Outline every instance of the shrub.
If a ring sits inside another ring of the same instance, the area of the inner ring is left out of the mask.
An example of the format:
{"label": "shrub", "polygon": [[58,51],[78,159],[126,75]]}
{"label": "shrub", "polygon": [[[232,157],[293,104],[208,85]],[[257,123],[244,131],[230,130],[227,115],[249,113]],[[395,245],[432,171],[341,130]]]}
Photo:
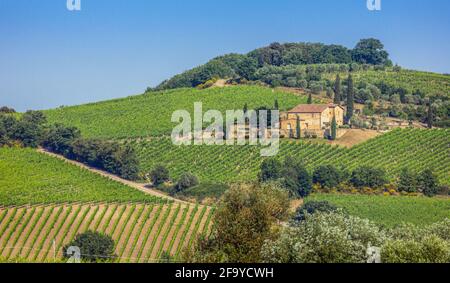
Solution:
{"label": "shrub", "polygon": [[384,233],[375,225],[367,220],[339,213],[318,213],[311,215],[307,215],[305,221],[302,221],[298,226],[293,228],[289,227],[284,229],[279,237],[274,240],[267,240],[264,245],[261,252],[261,256],[264,262],[303,263],[363,263],[367,261],[367,249],[370,245],[375,246],[379,245],[384,241],[385,237]]}
{"label": "shrub", "polygon": [[214,199],[218,199],[227,191],[228,187],[228,186],[224,184],[206,183],[202,183],[198,185],[184,190],[176,193],[176,197],[181,197],[194,198],[198,201],[201,202],[206,199],[209,198]]}
{"label": "shrub", "polygon": [[265,182],[267,181],[279,179],[281,176],[282,170],[282,166],[281,162],[274,158],[268,158],[263,161],[261,165],[260,180],[260,181]]}
{"label": "shrub", "polygon": [[164,183],[165,182],[170,180],[169,171],[167,168],[161,165],[157,165],[150,173],[150,177],[152,181],[154,186],[158,186]]}
{"label": "shrub", "polygon": [[325,166],[320,166],[315,169],[313,173],[313,183],[318,184],[325,188],[333,188],[339,185],[341,181],[341,177],[339,172],[334,166],[330,165],[323,165]]}
{"label": "shrub", "polygon": [[362,166],[353,171],[350,181],[353,185],[359,188],[365,187],[369,187],[374,188],[380,187],[387,183],[385,171],[382,169],[374,168],[367,166]]}
{"label": "shrub", "polygon": [[431,170],[427,169],[422,172],[418,177],[418,181],[419,189],[423,194],[430,197],[435,196],[438,192],[439,188],[438,186],[438,182],[436,177]]}
{"label": "shrub", "polygon": [[184,190],[198,185],[199,183],[198,178],[194,175],[190,173],[186,173],[182,174],[175,188],[177,192],[179,192],[184,191]]}
{"label": "shrub", "polygon": [[0,107],[0,113],[4,113],[8,114],[12,113],[16,113],[15,109],[7,107],[8,106],[4,106]]}
{"label": "shrub", "polygon": [[401,171],[399,178],[398,189],[401,192],[414,193],[418,191],[416,174],[412,172],[405,168]]}
{"label": "shrub", "polygon": [[291,196],[296,197],[307,197],[311,193],[312,189],[312,178],[308,171],[304,165],[300,160],[296,160],[290,157],[287,157],[284,162],[283,179],[283,183],[286,189],[290,192]]}
{"label": "shrub", "polygon": [[450,262],[450,247],[449,243],[432,234],[420,240],[390,240],[382,247],[381,254],[381,260],[385,263],[446,263]]}
{"label": "shrub", "polygon": [[325,213],[337,212],[337,207],[329,202],[327,201],[309,201],[297,209],[297,210],[293,218],[293,221],[297,223],[304,221],[306,219],[306,215],[308,214],[310,215],[318,212]]}
{"label": "shrub", "polygon": [[63,253],[65,258],[69,258],[72,256],[67,254],[68,248],[72,246],[80,248],[81,255],[81,259],[88,262],[109,261],[113,260],[116,256],[114,255],[115,245],[114,241],[110,236],[91,231],[87,231],[87,232],[77,235],[74,241],[67,245],[63,249]]}

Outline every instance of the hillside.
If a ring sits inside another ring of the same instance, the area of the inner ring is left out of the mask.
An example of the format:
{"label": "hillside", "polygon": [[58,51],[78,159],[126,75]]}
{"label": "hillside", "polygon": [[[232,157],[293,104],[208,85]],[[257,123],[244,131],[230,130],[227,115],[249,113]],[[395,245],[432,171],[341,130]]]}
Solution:
{"label": "hillside", "polygon": [[13,205],[59,203],[90,202],[98,202],[102,201],[106,202],[135,201],[154,203],[166,202],[166,200],[151,196],[137,190],[113,181],[55,158],[39,153],[32,149],[0,148],[0,205],[4,206]]}
{"label": "hillside", "polygon": [[155,88],[158,90],[185,87],[195,87],[215,77],[251,80],[257,80],[257,73],[263,69],[269,67],[300,66],[316,64],[361,64],[390,66],[392,63],[389,58],[389,54],[384,50],[384,46],[378,39],[361,39],[353,50],[346,47],[338,45],[327,45],[320,43],[273,43],[268,46],[256,49],[246,54],[229,54],[215,58],[205,64],[175,76],[163,82]]}
{"label": "hillside", "polygon": [[177,110],[186,110],[193,114],[194,102],[202,102],[204,112],[210,109],[215,109],[223,112],[227,110],[242,109],[247,102],[249,109],[266,106],[273,107],[274,101],[278,99],[281,110],[286,110],[306,101],[306,97],[299,97],[288,93],[257,86],[233,86],[222,88],[212,88],[203,90],[193,89],[181,89],[148,93],[142,95],[78,106],[68,107],[45,111],[50,123],[61,123],[79,128],[85,137],[104,138],[126,138],[169,135],[175,125],[171,120],[172,113]]}
{"label": "hillside", "polygon": [[116,254],[120,262],[157,262],[163,252],[170,253],[174,258],[178,258],[182,249],[191,245],[198,235],[206,234],[210,227],[213,210],[204,206],[173,204],[148,204],[132,203],[109,203],[61,205],[39,205],[27,207],[14,207],[0,208],[0,258],[9,261],[19,260],[29,262],[50,262],[62,259],[62,248],[74,239],[77,234],[88,230],[101,232],[111,236],[116,244]]}
{"label": "hillside", "polygon": [[[443,184],[450,184],[450,175],[448,169],[450,165],[449,130],[428,130],[406,129],[404,130],[395,130],[348,149],[341,147],[305,142],[294,142],[282,140],[280,146],[280,151],[276,158],[283,160],[285,156],[291,155],[302,159],[310,170],[322,164],[338,164],[348,170],[364,165],[376,166],[386,169],[391,178],[404,167],[419,171],[428,168],[433,169]],[[143,171],[147,172],[157,164],[161,163],[167,166],[170,170],[172,177],[177,178],[184,172],[191,172],[199,176],[202,181],[213,181],[226,182],[255,180],[259,171],[259,167],[263,159],[260,155],[260,148],[256,146],[174,146],[169,138],[159,138],[146,141],[133,141],[129,143],[137,150]]]}

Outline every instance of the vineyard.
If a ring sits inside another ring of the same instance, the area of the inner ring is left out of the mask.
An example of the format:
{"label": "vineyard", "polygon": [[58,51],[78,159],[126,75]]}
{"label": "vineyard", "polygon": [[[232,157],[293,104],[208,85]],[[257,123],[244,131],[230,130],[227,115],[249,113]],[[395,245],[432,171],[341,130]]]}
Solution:
{"label": "vineyard", "polygon": [[[437,130],[398,129],[358,145],[350,149],[322,144],[318,144],[306,142],[280,141],[280,151],[276,157],[281,160],[288,156],[294,156],[303,160],[309,169],[326,164],[338,164],[349,171],[359,166],[368,165],[384,168],[390,177],[394,177],[405,167],[418,171],[430,168],[435,172],[443,184],[450,184],[450,130],[435,129]],[[145,141],[132,141],[128,142],[137,150],[143,171],[147,172],[159,163],[166,165],[175,179],[184,172],[191,172],[199,177],[203,181],[226,182],[255,180],[259,171],[259,167],[263,159],[260,155],[260,147],[247,145],[243,146],[174,146],[169,138],[155,138]]]}
{"label": "vineyard", "polygon": [[49,262],[62,259],[62,248],[74,239],[76,235],[88,230],[101,232],[111,236],[116,244],[115,254],[120,262],[138,263],[157,262],[163,253],[169,253],[174,259],[178,260],[184,248],[191,246],[198,236],[207,234],[212,224],[213,209],[205,206],[177,204],[109,203],[58,205],[43,205],[0,208],[0,258],[10,261],[43,262]]}
{"label": "vineyard", "polygon": [[113,181],[55,158],[39,153],[32,149],[22,149],[0,148],[0,205],[48,204],[52,203],[104,201],[108,202],[133,201],[146,202],[153,203],[166,201]]}
{"label": "vineyard", "polygon": [[[394,71],[392,68],[388,68],[384,71],[378,70],[373,70],[357,71],[352,73],[354,79],[356,83],[364,82],[376,85],[382,83],[397,88],[402,88],[408,90],[409,94],[419,89],[423,94],[430,94],[439,93],[445,95],[450,95],[449,91],[450,89],[450,76],[441,74],[417,71],[409,70]],[[324,78],[334,81],[337,73],[324,73]],[[345,78],[348,74],[346,73],[340,73],[340,77]]]}
{"label": "vineyard", "polygon": [[306,97],[299,97],[288,93],[257,86],[234,86],[222,88],[213,88],[204,90],[192,89],[179,89],[152,93],[120,99],[71,107],[67,107],[45,111],[50,123],[61,123],[79,128],[85,137],[106,138],[125,138],[169,135],[176,124],[171,122],[171,116],[175,110],[186,110],[193,114],[194,102],[203,102],[203,112],[212,109],[221,111],[242,109],[246,103],[250,109],[266,106],[273,107],[276,98],[280,103],[280,110],[286,110],[306,101]]}
{"label": "vineyard", "polygon": [[373,84],[384,83],[398,88],[400,87],[412,92],[416,90],[419,90],[426,94],[440,93],[449,96],[450,94],[450,76],[440,74],[416,71],[408,70],[404,70],[397,72],[391,70],[389,71],[372,71],[358,72],[355,74],[356,82],[361,81]]}
{"label": "vineyard", "polygon": [[403,222],[423,226],[431,224],[442,220],[446,218],[450,218],[450,202],[448,198],[405,197],[396,196],[396,197],[356,195],[322,194],[314,194],[305,201],[317,200],[315,201],[328,201],[343,209],[349,213],[356,216],[374,221],[376,223],[391,227]]}

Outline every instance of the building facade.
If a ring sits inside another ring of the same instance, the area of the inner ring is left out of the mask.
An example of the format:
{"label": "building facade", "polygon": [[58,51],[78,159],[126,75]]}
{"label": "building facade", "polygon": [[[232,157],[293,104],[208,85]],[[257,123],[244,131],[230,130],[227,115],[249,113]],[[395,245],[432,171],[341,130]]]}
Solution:
{"label": "building facade", "polygon": [[280,129],[280,135],[286,137],[296,137],[297,133],[297,122],[299,117],[300,122],[301,136],[304,137],[325,137],[330,131],[333,118],[334,116],[338,127],[344,125],[344,115],[345,111],[343,107],[333,104],[302,104],[304,105],[299,105],[293,109],[280,115],[281,120]]}

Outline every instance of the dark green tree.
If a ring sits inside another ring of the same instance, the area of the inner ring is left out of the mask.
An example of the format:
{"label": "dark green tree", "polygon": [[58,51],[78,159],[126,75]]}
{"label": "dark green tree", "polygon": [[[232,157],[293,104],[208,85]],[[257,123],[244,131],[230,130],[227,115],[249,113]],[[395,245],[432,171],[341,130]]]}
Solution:
{"label": "dark green tree", "polygon": [[175,188],[177,192],[180,192],[184,190],[198,185],[199,183],[198,178],[194,175],[190,173],[183,173],[180,178]]}
{"label": "dark green tree", "polygon": [[352,52],[352,56],[353,60],[357,63],[363,64],[380,65],[392,65],[392,63],[389,59],[389,54],[384,50],[384,46],[379,39],[370,38],[368,39],[361,39]]}
{"label": "dark green tree", "polygon": [[313,102],[312,98],[312,94],[310,93],[308,96],[307,104],[312,104]]}
{"label": "dark green tree", "polygon": [[150,177],[152,181],[154,186],[158,186],[164,183],[165,182],[170,180],[169,171],[167,168],[161,165],[157,165],[150,173]]}
{"label": "dark green tree", "polygon": [[51,151],[61,154],[65,156],[70,157],[72,148],[72,143],[77,139],[81,137],[80,131],[74,127],[67,127],[61,124],[56,124],[49,127],[44,134],[44,138],[42,142],[42,146]]}
{"label": "dark green tree", "polygon": [[306,218],[306,214],[311,215],[318,212],[325,213],[331,213],[337,211],[337,207],[329,202],[327,201],[309,201],[297,209],[295,214],[293,218],[294,223],[299,223],[305,220]]}
{"label": "dark green tree", "polygon": [[362,187],[379,188],[387,183],[386,174],[384,170],[367,166],[363,166],[354,170],[351,177],[350,181],[355,187],[362,188]]}
{"label": "dark green tree", "polygon": [[434,174],[430,169],[427,169],[420,173],[420,174],[418,178],[418,185],[420,192],[429,197],[435,196],[438,193],[439,189],[437,177]]}
{"label": "dark green tree", "polygon": [[430,100],[428,104],[427,122],[427,127],[430,129],[434,128],[433,127],[433,122],[434,118],[432,101]]}
{"label": "dark green tree", "polygon": [[400,192],[404,192],[413,193],[418,191],[418,184],[417,180],[416,175],[407,168],[403,168],[400,174],[399,179],[398,185],[398,189]]}
{"label": "dark green tree", "polygon": [[114,162],[117,169],[117,174],[121,177],[128,180],[135,180],[138,178],[139,170],[139,161],[133,147],[126,145],[124,146],[120,146],[117,150],[114,155],[115,162]]}
{"label": "dark green tree", "polygon": [[297,139],[301,139],[301,123],[300,118],[301,117],[297,116],[296,125],[296,135]]}
{"label": "dark green tree", "polygon": [[347,85],[347,109],[346,120],[348,124],[353,116],[354,110],[354,90],[353,79],[351,75],[351,73],[348,78]]}
{"label": "dark green tree", "polygon": [[7,133],[5,128],[3,124],[3,123],[0,122],[0,147],[2,147],[2,146],[7,144],[9,141]]}
{"label": "dark green tree", "polygon": [[325,166],[320,166],[315,169],[313,173],[313,183],[318,184],[319,184],[323,187],[328,188],[333,188],[338,186],[341,182],[341,175],[339,171],[332,165],[323,165]]}
{"label": "dark green tree", "polygon": [[274,106],[274,110],[279,110],[279,106],[278,99],[275,99]]}
{"label": "dark green tree", "polygon": [[337,134],[337,124],[336,119],[337,118],[333,117],[331,125],[331,133],[330,140],[336,140]]}
{"label": "dark green tree", "polygon": [[334,88],[334,104],[335,104],[339,105],[341,102],[341,84],[340,77],[338,74],[336,77]]}

